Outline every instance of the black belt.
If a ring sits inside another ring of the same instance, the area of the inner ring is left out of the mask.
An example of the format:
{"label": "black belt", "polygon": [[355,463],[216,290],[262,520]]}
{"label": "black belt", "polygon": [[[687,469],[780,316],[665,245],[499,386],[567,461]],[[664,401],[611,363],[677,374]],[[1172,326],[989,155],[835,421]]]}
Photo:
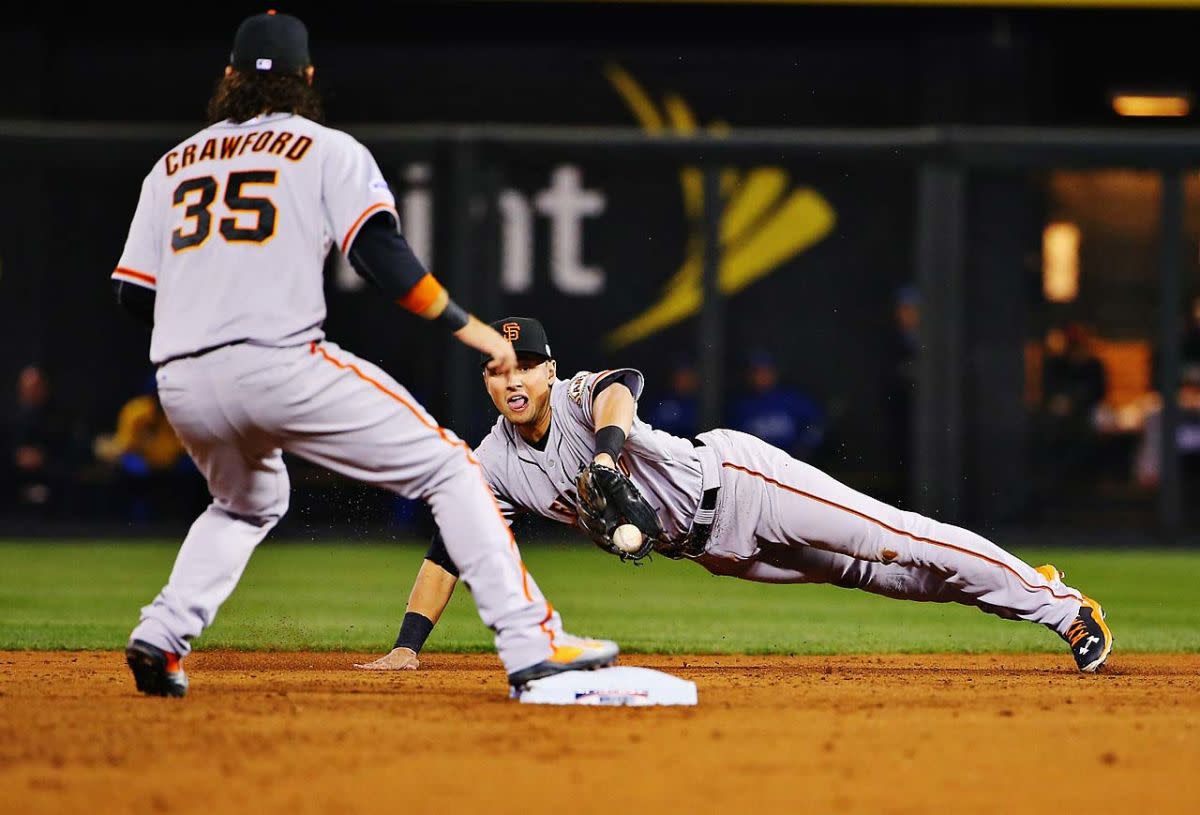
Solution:
{"label": "black belt", "polygon": [[715,518],[715,509],[719,487],[713,487],[704,491],[701,503],[694,521],[688,535],[687,555],[694,556],[702,554],[709,540]]}
{"label": "black belt", "polygon": [[[679,540],[657,547],[657,551],[667,557],[675,558],[686,557],[696,557],[703,554],[711,534],[714,521],[717,496],[720,486],[715,486],[704,491],[698,508],[688,533]],[[701,447],[706,446],[699,439],[691,438],[692,447]]]}
{"label": "black belt", "polygon": [[159,363],[159,367],[175,361],[199,357],[220,349],[236,345],[247,343],[247,339],[239,339],[207,347],[191,352],[170,357]]}

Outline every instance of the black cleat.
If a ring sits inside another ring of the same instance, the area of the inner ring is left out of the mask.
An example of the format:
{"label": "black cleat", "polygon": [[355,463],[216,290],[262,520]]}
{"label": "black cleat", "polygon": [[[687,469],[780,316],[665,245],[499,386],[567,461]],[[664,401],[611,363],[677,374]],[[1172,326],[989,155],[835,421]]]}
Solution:
{"label": "black cleat", "polygon": [[1079,614],[1063,637],[1070,645],[1074,657],[1081,672],[1092,673],[1100,669],[1108,657],[1113,645],[1113,637],[1104,619],[1105,615],[1100,605],[1084,595]]}
{"label": "black cleat", "polygon": [[182,670],[179,657],[173,653],[167,652],[141,640],[134,640],[126,648],[126,661],[133,674],[138,691],[151,696],[183,697],[187,693],[188,681],[186,673]]}

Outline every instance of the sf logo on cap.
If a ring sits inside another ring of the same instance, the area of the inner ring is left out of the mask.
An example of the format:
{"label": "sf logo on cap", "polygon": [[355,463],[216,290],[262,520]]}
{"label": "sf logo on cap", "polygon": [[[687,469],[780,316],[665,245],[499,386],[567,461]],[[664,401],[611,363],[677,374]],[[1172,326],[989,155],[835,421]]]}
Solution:
{"label": "sf logo on cap", "polygon": [[521,328],[520,324],[515,322],[503,323],[502,330],[504,338],[510,342],[514,342],[518,340],[520,336]]}

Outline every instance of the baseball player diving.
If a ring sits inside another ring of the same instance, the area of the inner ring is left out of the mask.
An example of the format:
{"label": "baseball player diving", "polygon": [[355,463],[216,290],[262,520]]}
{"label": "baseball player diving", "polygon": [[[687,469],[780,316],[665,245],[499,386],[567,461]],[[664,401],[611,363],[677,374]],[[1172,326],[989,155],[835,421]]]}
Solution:
{"label": "baseball player diving", "polygon": [[322,126],[305,26],[295,17],[272,13],[249,16],[237,30],[228,66],[209,104],[210,125],[166,153],[146,175],[123,253],[112,277],[117,302],[152,326],[150,354],[166,416],[206,479],[214,501],[190,527],[165,587],[143,611],[125,652],[139,691],[150,695],[184,696],[189,682],[179,663],[236,585],[252,553],[288,509],[289,481],[281,452],[288,451],[342,474],[430,503],[446,548],[471,590],[482,621],[493,629],[500,657],[514,685],[549,674],[610,664],[618,653],[615,643],[571,637],[527,570],[475,456],[454,434],[440,426],[405,389],[384,371],[325,340],[321,327],[326,313],[322,274],[325,257],[334,242],[363,277],[405,309],[432,321],[486,357],[486,371],[507,378],[517,362],[510,342],[456,305],[441,285],[423,269],[399,231],[393,196],[370,152],[347,134]]}
{"label": "baseball player diving", "polygon": [[[960,603],[1009,619],[1041,623],[1067,641],[1079,670],[1093,673],[1105,663],[1114,642],[1100,605],[1065,583],[1054,566],[1033,567],[975,533],[873,500],[755,437],[719,428],[685,440],[652,428],[637,418],[637,401],[643,389],[643,374],[632,369],[580,373],[561,381],[542,325],[531,318],[508,318],[492,324],[514,343],[518,363],[509,373],[484,367],[481,378],[500,416],[475,453],[506,517],[523,511],[583,528],[601,548],[624,559],[639,559],[653,551],[669,558],[693,560],[714,574],[768,583],[828,583],[900,599]],[[420,569],[394,650],[363,668],[385,670],[419,667],[418,653],[451,596],[459,569],[440,532]]]}

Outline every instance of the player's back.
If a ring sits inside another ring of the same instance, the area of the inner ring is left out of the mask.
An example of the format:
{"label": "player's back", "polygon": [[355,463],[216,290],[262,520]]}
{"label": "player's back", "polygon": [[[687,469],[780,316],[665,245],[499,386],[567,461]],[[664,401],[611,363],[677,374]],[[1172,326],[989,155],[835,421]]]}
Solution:
{"label": "player's back", "polygon": [[158,362],[237,341],[278,347],[320,339],[325,312],[322,269],[332,241],[344,250],[367,218],[379,210],[395,211],[392,194],[368,151],[347,134],[293,114],[270,114],[241,123],[225,122],[209,126],[166,153],[146,177],[125,251],[114,277],[156,289],[151,360]]}

